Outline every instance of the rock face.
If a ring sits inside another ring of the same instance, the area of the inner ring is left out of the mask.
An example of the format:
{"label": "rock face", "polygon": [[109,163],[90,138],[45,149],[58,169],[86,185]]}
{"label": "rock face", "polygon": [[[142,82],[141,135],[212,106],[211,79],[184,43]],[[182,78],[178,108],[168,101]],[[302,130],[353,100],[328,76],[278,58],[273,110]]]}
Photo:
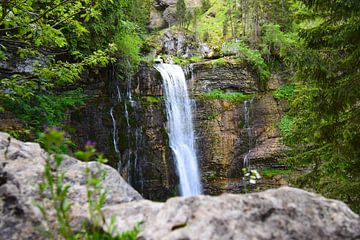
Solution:
{"label": "rock face", "polygon": [[[145,200],[122,179],[117,171],[107,166],[101,165],[108,173],[103,186],[108,192],[103,210],[106,220],[109,221],[113,215],[117,220],[115,230],[119,232],[131,229],[135,225],[142,222],[138,239],[148,240],[167,239],[177,240],[184,239],[306,239],[360,239],[360,217],[354,213],[342,202],[326,199],[318,195],[301,190],[287,187],[263,192],[243,195],[225,194],[217,197],[201,196],[186,198],[179,197],[170,199],[164,203],[158,203]],[[0,212],[0,239],[44,239],[36,229],[44,222],[33,202],[41,200],[37,190],[37,184],[42,181],[42,176],[45,160],[47,154],[35,143],[24,143],[9,137],[9,135],[0,132]],[[65,172],[65,181],[71,185],[69,196],[70,201],[74,204],[71,213],[71,218],[78,222],[87,217],[86,208],[85,169],[87,164],[93,171],[97,168],[95,163],[85,163],[70,157],[65,157],[62,168]]]}
{"label": "rock face", "polygon": [[[259,81],[257,77],[246,63],[228,59],[222,64],[212,64],[212,61],[183,66],[187,74],[189,91],[196,103],[196,107],[194,111],[194,123],[197,139],[197,147],[205,193],[210,194],[219,194],[223,192],[241,193],[243,187],[240,178],[244,157],[248,157],[254,167],[268,167],[276,164],[276,159],[283,149],[280,136],[276,126],[281,116],[281,108],[278,103]],[[110,78],[113,74],[107,74],[109,88],[103,87],[102,93],[93,93],[97,97],[88,104],[72,112],[70,125],[75,129],[74,139],[79,147],[88,139],[98,142],[99,151],[104,152],[110,160],[112,166],[119,169],[123,177],[146,198],[157,200],[163,200],[177,193],[178,180],[176,174],[171,151],[168,145],[165,108],[163,99],[162,80],[160,74],[151,66],[142,65],[130,83]],[[253,94],[255,97],[249,107],[249,126],[245,126],[245,107],[244,102],[236,102],[220,99],[204,99],[199,96],[214,89],[226,91]],[[119,150],[119,155],[114,150],[114,125],[110,115],[111,107],[116,125],[115,136]],[[122,101],[114,103],[118,98],[116,88],[120,89]],[[131,85],[131,101],[127,98],[129,85]],[[248,127],[251,127],[251,144],[249,145]]]}
{"label": "rock face", "polygon": [[[168,143],[168,138],[165,127],[166,123],[166,116],[164,103],[162,99],[162,82],[160,74],[154,69],[141,65],[138,74],[127,81],[115,78],[113,73],[104,74],[104,81],[107,87],[98,88],[98,93],[93,93],[94,98],[86,105],[79,108],[71,114],[69,125],[75,129],[72,138],[79,148],[88,140],[96,140],[98,150],[103,153],[110,161],[110,165],[119,170],[122,176],[146,198],[157,200],[164,200],[177,192],[177,179]],[[114,119],[112,121],[111,110]]]}
{"label": "rock face", "polygon": [[[276,159],[284,148],[281,142],[281,138],[276,126],[280,119],[282,110],[271,94],[265,91],[266,89],[251,69],[247,64],[229,59],[219,66],[210,62],[193,64],[191,69],[192,75],[190,83],[193,95],[196,100],[196,108],[194,120],[196,129],[198,154],[200,161],[205,193],[214,195],[226,192],[240,193],[243,189],[241,178],[244,158],[248,159],[253,167],[260,168],[267,168],[276,164]],[[252,94],[252,98],[248,99],[245,107],[245,102],[238,102],[222,99],[203,99],[200,95],[213,90],[221,90],[225,92],[239,92]]]}
{"label": "rock face", "polygon": [[[157,30],[165,28],[170,26],[176,23],[176,6],[177,0],[155,0],[154,2],[153,0],[150,9],[150,15],[148,27],[151,30]],[[198,0],[190,0],[185,2],[187,2],[187,8],[190,9],[200,5],[200,1]]]}
{"label": "rock face", "polygon": [[195,95],[210,91],[215,89],[227,91],[235,91],[245,93],[253,93],[261,91],[260,83],[256,76],[253,72],[248,64],[244,62],[235,61],[230,59],[226,59],[224,63],[220,64],[212,64],[211,60],[210,62],[196,63],[191,66],[191,71],[193,74],[191,82],[191,90]]}
{"label": "rock face", "polygon": [[[0,233],[1,239],[40,239],[41,237],[35,228],[41,224],[41,216],[34,204],[41,199],[38,192],[38,185],[43,179],[43,174],[45,162],[47,155],[37,143],[24,143],[12,138],[7,134],[0,132],[0,210],[2,214],[0,216]],[[86,182],[85,167],[88,166],[92,171],[97,169],[96,163],[92,162],[88,163],[81,162],[78,160],[67,156],[63,162],[62,170],[66,171],[65,178],[65,183],[72,185],[68,197],[75,204],[72,213],[73,216],[83,216],[86,211]],[[105,206],[123,203],[142,199],[141,195],[130,187],[120,176],[115,169],[102,164],[101,168],[105,169],[108,173],[103,185],[104,189],[108,189],[108,194],[105,202]]]}

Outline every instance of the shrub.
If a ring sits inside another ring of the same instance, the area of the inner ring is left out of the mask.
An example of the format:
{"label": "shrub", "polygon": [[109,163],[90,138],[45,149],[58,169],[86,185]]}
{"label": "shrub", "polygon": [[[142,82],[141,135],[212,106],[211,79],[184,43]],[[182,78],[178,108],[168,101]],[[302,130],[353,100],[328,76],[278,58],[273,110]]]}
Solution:
{"label": "shrub", "polygon": [[295,89],[295,85],[293,84],[287,84],[280,86],[278,89],[273,92],[272,96],[278,99],[288,99],[292,97],[294,93]]}
{"label": "shrub", "polygon": [[292,137],[292,134],[294,126],[294,119],[291,117],[286,115],[282,117],[278,125],[278,127],[285,141],[285,142],[290,141],[291,141]]}

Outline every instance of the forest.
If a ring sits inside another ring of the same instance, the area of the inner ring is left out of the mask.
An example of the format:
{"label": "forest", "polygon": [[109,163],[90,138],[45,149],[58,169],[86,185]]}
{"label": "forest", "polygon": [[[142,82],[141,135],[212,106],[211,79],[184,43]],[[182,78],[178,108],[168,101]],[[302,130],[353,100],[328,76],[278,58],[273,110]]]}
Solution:
{"label": "forest", "polygon": [[[154,0],[1,0],[0,8],[0,130],[22,141],[40,142],[49,153],[59,154],[53,147],[62,148],[62,144],[68,144],[67,154],[74,154],[81,144],[69,143],[66,139],[78,138],[72,114],[89,105],[97,110],[105,109],[108,119],[110,144],[99,145],[99,150],[114,168],[119,165],[118,172],[138,190],[144,188],[137,179],[149,175],[136,173],[136,163],[115,163],[116,159],[139,158],[134,151],[125,149],[139,148],[147,155],[143,140],[138,140],[138,133],[129,133],[132,127],[142,131],[147,127],[144,117],[133,117],[139,107],[132,102],[141,101],[143,111],[161,106],[164,97],[147,93],[141,96],[142,86],[129,90],[143,68],[150,68],[160,60],[205,74],[221,74],[195,67],[204,63],[204,69],[246,64],[258,83],[257,91],[222,88],[228,81],[221,77],[216,79],[216,87],[190,96],[198,101],[196,109],[200,109],[208,101],[226,101],[224,110],[207,113],[200,119],[223,121],[218,117],[235,104],[251,104],[256,97],[268,94],[282,106],[282,111],[277,122],[270,126],[280,133],[283,150],[275,160],[277,165],[286,166],[285,175],[290,175],[291,186],[318,193],[326,197],[343,201],[356,213],[360,212],[360,0],[180,0],[174,1]],[[98,157],[103,164],[103,156],[97,154],[90,146],[83,152],[77,153],[78,158],[88,160]],[[111,100],[103,100],[111,107],[97,107],[98,88],[104,88]],[[221,178],[218,167],[202,179],[210,184]],[[274,89],[267,87],[275,76],[279,76],[281,84]],[[103,179],[92,176],[95,195]],[[59,231],[65,239],[77,239],[65,234],[67,227],[64,222]],[[95,236],[83,236],[78,239],[111,239],[111,238]],[[228,175],[246,179],[246,168],[244,159],[245,172]],[[48,128],[55,126],[66,133],[53,132]],[[176,190],[169,189],[166,196],[176,195]],[[100,198],[98,206],[92,206],[96,213],[103,202]],[[129,134],[123,138],[120,133],[122,127]],[[168,130],[158,130],[157,135],[166,135]],[[51,186],[53,178],[47,177],[47,187]],[[111,76],[116,79],[118,85],[111,85]],[[136,239],[125,235],[115,239]],[[246,122],[238,124],[239,128],[248,127]],[[178,44],[188,46],[179,52]],[[200,172],[209,171],[200,164]],[[58,217],[58,221],[67,221],[67,217]],[[96,137],[95,133],[85,135]],[[60,173],[57,178],[63,181]]]}

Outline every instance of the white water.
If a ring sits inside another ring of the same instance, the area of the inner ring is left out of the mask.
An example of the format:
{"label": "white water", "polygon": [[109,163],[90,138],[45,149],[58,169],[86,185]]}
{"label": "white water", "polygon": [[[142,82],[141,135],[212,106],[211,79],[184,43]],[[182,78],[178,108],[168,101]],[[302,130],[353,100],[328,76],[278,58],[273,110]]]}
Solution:
{"label": "white water", "polygon": [[114,148],[116,153],[118,154],[120,153],[118,148],[117,131],[118,131],[116,126],[116,122],[115,118],[113,114],[113,107],[111,107],[110,110],[110,115],[112,120],[113,126],[113,130],[112,134],[113,138],[113,142]]}
{"label": "white water", "polygon": [[252,129],[250,121],[250,117],[251,105],[253,103],[254,97],[253,98],[245,100],[244,103],[244,123],[248,139],[248,151],[245,155],[243,159],[243,166],[248,169],[250,169],[249,154],[251,153],[251,149],[253,146],[253,136]]}
{"label": "white water", "polygon": [[195,141],[192,118],[191,102],[188,95],[187,86],[184,73],[180,66],[167,64],[159,64],[154,67],[160,72],[163,79],[164,90],[166,97],[165,101],[168,120],[169,136],[170,146],[174,154],[177,169],[180,181],[180,190],[182,196],[192,196],[201,194],[201,189],[200,176],[196,154],[195,147]]}

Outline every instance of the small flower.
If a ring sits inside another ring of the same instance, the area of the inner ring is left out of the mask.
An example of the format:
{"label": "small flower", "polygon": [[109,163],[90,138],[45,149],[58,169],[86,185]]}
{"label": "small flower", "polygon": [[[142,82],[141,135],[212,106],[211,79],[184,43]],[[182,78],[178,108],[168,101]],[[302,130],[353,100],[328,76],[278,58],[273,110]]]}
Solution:
{"label": "small flower", "polygon": [[85,145],[88,146],[96,147],[94,146],[96,146],[96,142],[91,140],[87,140],[89,141],[86,141]]}

